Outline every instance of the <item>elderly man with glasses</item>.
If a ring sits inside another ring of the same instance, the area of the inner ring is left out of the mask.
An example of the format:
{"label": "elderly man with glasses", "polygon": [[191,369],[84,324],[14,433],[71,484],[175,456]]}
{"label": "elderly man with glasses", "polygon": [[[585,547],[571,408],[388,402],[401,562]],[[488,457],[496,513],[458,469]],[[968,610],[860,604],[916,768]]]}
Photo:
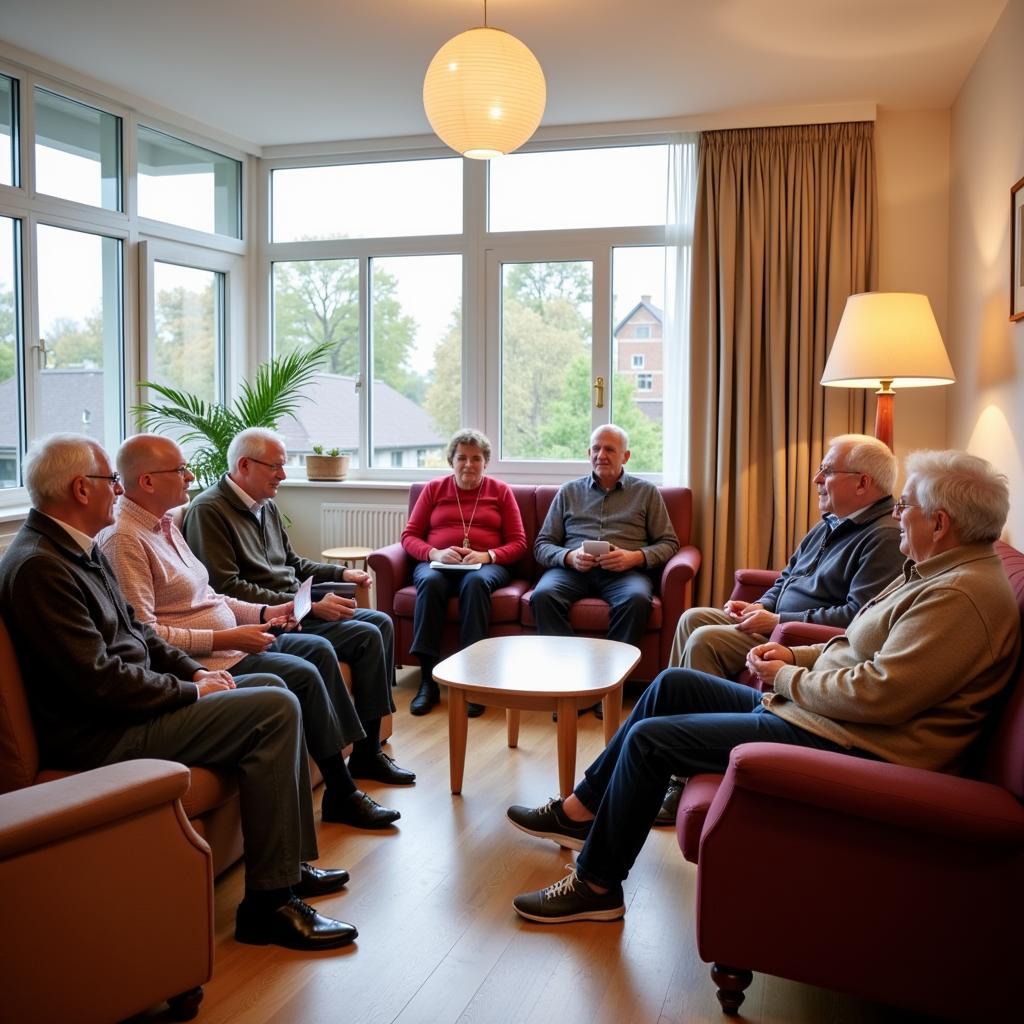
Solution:
{"label": "elderly man with glasses", "polygon": [[[765,642],[780,621],[804,621],[845,629],[861,606],[891,579],[902,563],[897,526],[891,518],[897,459],[884,443],[868,435],[848,434],[834,437],[814,478],[821,520],[804,537],[776,582],[755,602],[728,600],[722,608],[692,608],[685,612],[678,623],[669,660],[669,667],[685,667],[722,677],[733,677],[742,670],[749,650]],[[674,826],[681,782],[673,779],[656,824]]]}
{"label": "elderly man with glasses", "polygon": [[[229,472],[193,500],[185,516],[183,531],[189,546],[208,569],[211,585],[218,592],[243,601],[272,606],[292,601],[303,579],[312,576],[314,583],[350,582],[365,587],[371,582],[367,573],[300,557],[292,548],[274,499],[285,474],[286,451],[282,437],[267,429],[251,427],[235,436],[228,449]],[[413,784],[416,774],[398,766],[380,747],[381,718],[395,710],[392,692],[394,677],[393,628],[389,616],[376,610],[357,608],[353,599],[330,593],[313,604],[312,613],[303,620],[303,631],[325,637],[332,645],[339,659],[352,666],[353,699],[365,736],[356,743],[348,763],[351,776],[394,785]],[[324,821],[347,820],[343,809],[325,800],[323,807]]]}
{"label": "elderly man with glasses", "polygon": [[271,673],[281,678],[301,703],[306,744],[325,781],[324,802],[337,812],[335,819],[359,828],[385,828],[400,817],[399,811],[382,807],[356,787],[340,752],[365,736],[342,677],[333,647],[326,638],[306,632],[285,632],[277,638],[269,631],[289,628],[293,602],[265,606],[217,594],[209,585],[209,574],[187,545],[172,518],[171,510],[185,504],[194,477],[173,440],[154,434],[139,434],[123,442],[115,457],[125,488],[115,510],[115,523],[98,534],[99,547],[114,567],[122,590],[139,620],[151,626],[160,637],[190,654],[207,668],[228,671],[240,686],[253,673]]}
{"label": "elderly man with glasses", "polygon": [[[529,834],[580,850],[576,871],[548,888],[516,897],[513,907],[522,917],[543,923],[616,919],[626,912],[622,885],[646,839],[670,774],[684,776],[726,770],[732,749],[754,740],[830,751],[938,772],[958,773],[1018,660],[1020,620],[1016,601],[994,546],[1010,508],[1008,483],[987,461],[957,450],[911,454],[904,493],[892,514],[906,560],[899,575],[861,607],[844,634],[820,645],[789,648],[771,641],[748,651],[747,664],[767,688],[765,692],[695,670],[666,670],[647,689],[628,718],[570,796],[533,809],[516,806],[507,811],[512,824]],[[799,900],[799,865],[771,865],[778,875]]]}

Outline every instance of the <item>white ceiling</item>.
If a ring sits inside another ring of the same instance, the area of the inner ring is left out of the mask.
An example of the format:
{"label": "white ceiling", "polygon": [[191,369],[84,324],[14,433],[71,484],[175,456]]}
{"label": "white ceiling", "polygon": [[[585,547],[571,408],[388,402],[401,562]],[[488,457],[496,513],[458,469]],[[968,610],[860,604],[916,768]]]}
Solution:
{"label": "white ceiling", "polygon": [[[739,109],[868,101],[890,109],[949,108],[1007,0],[488,0],[488,24],[517,34],[535,53],[544,68],[549,94],[544,126],[666,118]],[[424,134],[430,131],[420,101],[423,74],[435,50],[452,35],[482,23],[483,0],[0,0],[0,39],[258,146]]]}

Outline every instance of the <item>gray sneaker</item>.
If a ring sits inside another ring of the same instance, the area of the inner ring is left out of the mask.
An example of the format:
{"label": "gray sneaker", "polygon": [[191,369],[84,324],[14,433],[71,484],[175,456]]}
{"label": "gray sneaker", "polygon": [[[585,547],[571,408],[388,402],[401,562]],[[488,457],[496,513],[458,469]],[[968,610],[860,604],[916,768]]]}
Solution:
{"label": "gray sneaker", "polygon": [[515,804],[507,809],[507,817],[514,826],[528,834],[539,838],[552,840],[560,846],[578,851],[582,850],[592,826],[592,821],[579,822],[571,820],[563,811],[561,798],[552,798],[545,804],[537,809]]}
{"label": "gray sneaker", "polygon": [[661,807],[653,825],[660,826],[675,827],[678,809],[684,785],[686,781],[673,776],[671,780]]}
{"label": "gray sneaker", "polygon": [[517,914],[528,920],[540,923],[567,923],[577,921],[612,921],[623,917],[625,911],[622,887],[617,885],[607,893],[599,894],[578,876],[572,865],[565,865],[570,871],[569,875],[545,889],[517,896],[513,901],[513,906]]}

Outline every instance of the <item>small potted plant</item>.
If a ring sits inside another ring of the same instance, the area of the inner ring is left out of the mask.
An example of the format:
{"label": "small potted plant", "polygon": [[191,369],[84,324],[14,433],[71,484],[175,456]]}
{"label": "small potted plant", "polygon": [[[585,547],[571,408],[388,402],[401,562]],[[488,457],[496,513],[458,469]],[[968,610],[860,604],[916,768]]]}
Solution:
{"label": "small potted plant", "polygon": [[325,453],[323,444],[314,444],[312,448],[313,454],[307,455],[305,461],[308,481],[343,481],[346,477],[351,456],[341,453],[339,448],[333,447]]}

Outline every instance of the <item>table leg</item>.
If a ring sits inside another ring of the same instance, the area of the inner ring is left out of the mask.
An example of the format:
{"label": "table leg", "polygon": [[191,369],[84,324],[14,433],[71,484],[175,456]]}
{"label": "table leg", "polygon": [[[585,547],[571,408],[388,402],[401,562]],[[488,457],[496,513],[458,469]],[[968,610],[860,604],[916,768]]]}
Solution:
{"label": "table leg", "polygon": [[516,709],[507,709],[506,713],[507,717],[507,744],[509,748],[516,748],[518,744],[518,739],[520,724],[520,710]]}
{"label": "table leg", "polygon": [[448,692],[450,773],[451,793],[456,794],[461,793],[464,771],[467,741],[468,725],[467,704],[464,691],[458,688],[449,686]]}
{"label": "table leg", "polygon": [[606,694],[602,701],[603,710],[604,737],[606,746],[611,740],[618,728],[620,723],[622,707],[622,685],[620,684],[616,689]]}
{"label": "table leg", "polygon": [[575,699],[558,699],[556,709],[558,714],[557,731],[557,753],[559,784],[559,795],[564,798],[573,791],[577,745],[577,715]]}

